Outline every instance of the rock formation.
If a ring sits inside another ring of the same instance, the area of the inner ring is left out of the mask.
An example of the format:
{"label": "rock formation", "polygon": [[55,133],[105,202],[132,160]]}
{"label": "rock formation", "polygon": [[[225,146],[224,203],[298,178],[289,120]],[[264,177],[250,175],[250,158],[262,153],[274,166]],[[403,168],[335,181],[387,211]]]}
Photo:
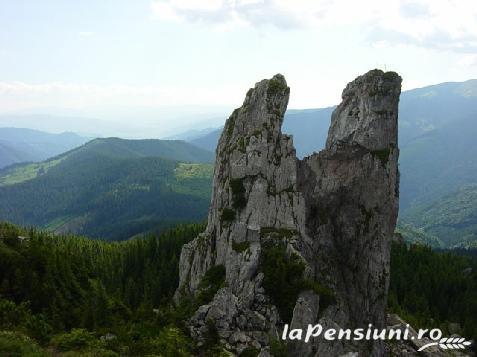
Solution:
{"label": "rock formation", "polygon": [[[377,328],[386,326],[385,310],[389,280],[389,251],[398,212],[398,172],[397,121],[401,79],[396,73],[373,70],[349,83],[342,94],[343,101],[334,111],[325,149],[302,160],[297,160],[291,136],[280,133],[290,91],[283,76],[278,74],[271,79],[261,81],[248,91],[243,106],[235,110],[227,121],[217,147],[212,196],[206,231],[183,248],[180,260],[180,282],[175,297],[176,303],[190,296],[202,303],[188,323],[193,337],[200,343],[213,325],[226,349],[237,354],[247,349],[254,349],[261,356],[270,356],[270,346],[278,339],[285,323],[305,329],[308,323],[346,328],[367,327],[370,323]],[[317,340],[313,343],[290,342],[287,347],[289,354],[295,356],[335,356],[357,353],[364,356],[385,354],[384,345],[378,342],[354,343]]]}

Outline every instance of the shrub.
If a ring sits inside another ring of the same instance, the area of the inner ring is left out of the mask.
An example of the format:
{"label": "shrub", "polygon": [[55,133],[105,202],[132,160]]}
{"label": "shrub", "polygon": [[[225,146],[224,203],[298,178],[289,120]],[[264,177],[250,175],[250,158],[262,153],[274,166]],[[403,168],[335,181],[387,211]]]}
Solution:
{"label": "shrub", "polygon": [[225,208],[222,210],[221,217],[221,222],[224,223],[228,223],[234,220],[235,218],[235,211],[231,209],[227,208]]}
{"label": "shrub", "polygon": [[283,91],[287,89],[287,86],[280,81],[275,79],[271,79],[268,84],[268,89],[267,93],[269,97],[272,96],[274,96]]}
{"label": "shrub", "polygon": [[250,242],[246,241],[237,243],[238,242],[233,241],[232,243],[232,247],[235,252],[239,253],[243,252],[249,248],[250,246]]}
{"label": "shrub", "polygon": [[270,342],[270,352],[271,356],[276,357],[287,357],[287,353],[286,346],[283,342],[275,338],[272,338]]}
{"label": "shrub", "polygon": [[260,236],[263,237],[267,235],[271,235],[277,238],[290,238],[293,236],[298,234],[298,232],[294,230],[284,228],[266,227],[261,227],[260,230]]}
{"label": "shrub", "polygon": [[201,280],[199,284],[199,289],[200,291],[197,298],[199,304],[202,305],[207,303],[211,301],[216,292],[221,288],[225,286],[225,282],[226,272],[224,265],[218,265],[210,268],[205,274]]}
{"label": "shrub", "polygon": [[258,349],[251,347],[249,347],[245,349],[239,354],[239,357],[257,357],[260,351]]}
{"label": "shrub", "polygon": [[94,335],[85,329],[72,329],[70,333],[62,334],[54,338],[54,343],[60,351],[79,350],[88,349],[96,347],[98,343]]}
{"label": "shrub", "polygon": [[381,162],[383,166],[386,166],[387,162],[388,162],[390,153],[394,146],[395,145],[391,145],[389,148],[376,150],[372,150],[371,153],[374,156],[378,158]]}
{"label": "shrub", "polygon": [[262,252],[260,266],[261,270],[264,274],[263,286],[275,306],[278,308],[281,318],[286,322],[291,320],[293,309],[299,293],[302,289],[303,285],[303,274],[305,267],[304,263],[295,255],[287,257],[285,244],[281,242],[277,244],[264,244],[264,248]]}
{"label": "shrub", "polygon": [[245,196],[245,188],[243,184],[243,179],[231,179],[230,181],[230,185],[232,192],[232,206],[236,209],[241,209],[245,207],[247,202]]}
{"label": "shrub", "polygon": [[46,357],[50,355],[41,349],[33,340],[26,336],[20,333],[16,332],[4,331],[0,331],[0,356],[12,356],[35,357]]}
{"label": "shrub", "polygon": [[304,262],[295,254],[288,256],[286,250],[286,245],[282,242],[274,244],[270,242],[263,245],[263,247],[260,264],[260,268],[264,275],[263,286],[273,303],[277,308],[283,321],[287,322],[291,321],[294,307],[300,292],[304,290],[312,290],[320,296],[320,311],[331,304],[335,304],[335,299],[333,293],[330,289],[324,287],[317,282],[311,281],[303,277],[305,266]]}
{"label": "shrub", "polygon": [[190,340],[180,329],[173,327],[166,327],[160,332],[158,337],[154,338],[151,342],[154,352],[165,356],[192,357],[191,350],[192,348]]}

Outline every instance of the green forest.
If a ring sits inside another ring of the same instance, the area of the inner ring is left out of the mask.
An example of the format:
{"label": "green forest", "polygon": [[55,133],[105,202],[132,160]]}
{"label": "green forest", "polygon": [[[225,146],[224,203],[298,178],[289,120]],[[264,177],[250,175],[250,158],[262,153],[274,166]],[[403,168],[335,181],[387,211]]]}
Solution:
{"label": "green forest", "polygon": [[[181,247],[205,228],[203,224],[180,225],[159,235],[149,235],[122,242],[107,242],[72,236],[56,236],[43,231],[22,228],[8,223],[0,223],[0,355],[5,356],[184,356],[220,356],[222,352],[218,346],[218,337],[212,327],[205,345],[198,347],[192,344],[183,323],[206,296],[214,292],[206,290],[196,301],[187,301],[175,307],[170,303],[178,282],[178,263]],[[448,322],[460,323],[463,336],[477,339],[477,258],[435,251],[423,246],[408,246],[395,244],[392,249],[391,283],[389,302],[390,311],[398,313],[415,327],[440,327],[447,332]],[[217,290],[221,285],[210,283],[215,277],[206,276],[202,285]]]}
{"label": "green forest", "polygon": [[184,222],[200,222],[206,217],[210,200],[213,165],[202,162],[212,159],[212,154],[180,141],[150,140],[126,140],[112,138],[94,140],[77,149],[40,163],[17,165],[0,171],[0,219],[21,225],[40,227],[56,233],[73,233],[99,239],[114,240],[123,240],[148,231],[158,232]]}

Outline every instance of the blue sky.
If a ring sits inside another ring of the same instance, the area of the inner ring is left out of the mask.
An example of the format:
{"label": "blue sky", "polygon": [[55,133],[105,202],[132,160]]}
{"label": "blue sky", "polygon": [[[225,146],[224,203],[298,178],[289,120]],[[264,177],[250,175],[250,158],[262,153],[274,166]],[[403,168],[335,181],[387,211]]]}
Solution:
{"label": "blue sky", "polygon": [[[397,71],[403,78],[403,88],[408,89],[448,81],[461,81],[477,77],[477,8],[473,1],[461,0],[384,1],[274,0],[84,0],[80,1],[42,0],[0,0],[0,113],[71,113],[121,122],[143,121],[145,125],[152,121],[161,125],[165,133],[199,122],[208,117],[222,118],[229,109],[240,105],[248,88],[258,81],[279,72],[285,75],[291,88],[290,108],[310,108],[337,104],[345,84],[371,68],[378,68]],[[194,120],[194,111],[201,113]]]}

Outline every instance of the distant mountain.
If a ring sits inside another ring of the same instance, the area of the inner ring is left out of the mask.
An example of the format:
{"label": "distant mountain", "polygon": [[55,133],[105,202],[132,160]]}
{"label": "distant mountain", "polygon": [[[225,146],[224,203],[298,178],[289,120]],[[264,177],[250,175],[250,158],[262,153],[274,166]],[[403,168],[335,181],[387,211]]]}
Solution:
{"label": "distant mountain", "polygon": [[401,181],[401,213],[414,206],[432,202],[445,196],[465,185],[477,182],[477,115],[447,123],[440,127],[413,139],[401,147],[400,159]]}
{"label": "distant mountain", "polygon": [[[463,82],[452,82],[439,84],[402,92],[400,100],[399,115],[399,139],[401,148],[408,144],[413,139],[455,122],[470,118],[477,118],[477,80],[470,80]],[[293,135],[294,143],[298,156],[302,157],[322,149],[325,143],[332,111],[334,107],[298,110],[291,109],[286,112],[282,130],[286,133]],[[214,151],[222,129],[221,127],[204,135],[188,140],[198,146]]]}
{"label": "distant mountain", "polygon": [[168,137],[163,138],[169,140],[184,140],[190,142],[192,142],[194,139],[201,138],[212,132],[217,131],[217,128],[206,128],[202,129],[194,129],[188,130],[184,132],[179,133],[179,134]]}
{"label": "distant mountain", "polygon": [[75,150],[77,152],[83,152],[107,155],[113,157],[126,157],[130,158],[157,157],[184,162],[201,163],[210,163],[214,161],[214,156],[212,152],[203,149],[181,140],[163,140],[153,139],[131,140],[116,138],[104,138],[92,140],[86,145]]}
{"label": "distant mountain", "polygon": [[83,144],[89,140],[73,133],[69,133],[53,134],[30,129],[16,128],[0,128],[0,169],[12,164],[24,162],[35,162],[44,160],[70,150]]}
{"label": "distant mountain", "polygon": [[402,148],[409,143],[413,139],[437,129],[445,127],[450,124],[472,117],[477,121],[477,79],[461,82],[449,82],[406,91],[402,93],[400,101],[399,116],[399,124],[400,144]]}
{"label": "distant mountain", "polygon": [[197,137],[193,139],[189,140],[189,142],[197,146],[210,151],[215,152],[217,145],[219,139],[222,131],[222,127],[217,129],[213,130],[206,134],[202,136]]}
{"label": "distant mountain", "polygon": [[11,144],[0,141],[0,168],[6,167],[15,163],[23,162],[34,161],[38,160],[38,156],[33,153],[29,153],[22,150],[18,148]]}
{"label": "distant mountain", "polygon": [[[329,108],[296,110],[288,110],[285,115],[284,123],[282,128],[283,132],[294,135],[294,143],[298,156],[302,157],[309,153],[316,151],[324,147],[328,131],[331,115],[334,107]],[[212,130],[201,136],[200,135],[191,139],[185,139],[195,145],[210,151],[215,151],[222,129],[222,128]],[[181,136],[186,137],[186,132]]]}
{"label": "distant mountain", "polygon": [[401,216],[401,220],[415,227],[419,227],[420,231],[432,237],[438,237],[443,244],[436,242],[428,242],[433,246],[443,246],[452,248],[463,247],[477,247],[477,183],[472,184],[462,185],[456,190],[444,196],[432,201],[424,203],[420,203],[408,209],[404,210]]}
{"label": "distant mountain", "polygon": [[150,128],[145,128],[143,124],[136,123],[134,124],[128,124],[115,121],[80,116],[58,115],[36,114],[11,114],[13,115],[2,114],[0,117],[0,127],[6,127],[27,128],[50,133],[58,133],[66,131],[74,132],[82,136],[92,138],[96,137],[115,136],[125,137],[126,136],[136,137],[139,131],[141,138],[148,134],[152,137],[158,133]]}
{"label": "distant mountain", "polygon": [[[451,198],[462,197],[462,192],[469,194],[468,185],[477,184],[477,79],[468,81],[444,83],[403,92],[400,99],[399,118],[400,164],[400,225],[404,235],[412,241],[420,240],[435,247],[459,245],[460,242],[477,241],[477,226],[471,224],[465,227],[460,223],[448,229],[435,222],[429,222],[430,213],[438,215],[442,219],[444,212],[448,213],[455,207],[462,207]],[[285,116],[283,131],[293,135],[293,141],[299,157],[305,156],[324,147],[331,114],[334,108],[303,110],[288,110]],[[202,147],[215,148],[221,129],[193,140],[195,144]],[[477,215],[477,206],[466,206],[462,214],[466,221]],[[452,225],[454,218],[450,219],[445,225]],[[430,207],[439,207],[439,214]]]}
{"label": "distant mountain", "polygon": [[183,221],[202,221],[206,216],[209,204],[213,166],[207,163],[211,161],[213,154],[182,141],[142,140],[127,140],[110,138],[94,140],[76,149],[43,162],[15,166],[0,171],[0,220],[6,220],[20,224],[40,226],[55,232],[70,232],[102,239],[124,239],[152,229],[161,230]]}

